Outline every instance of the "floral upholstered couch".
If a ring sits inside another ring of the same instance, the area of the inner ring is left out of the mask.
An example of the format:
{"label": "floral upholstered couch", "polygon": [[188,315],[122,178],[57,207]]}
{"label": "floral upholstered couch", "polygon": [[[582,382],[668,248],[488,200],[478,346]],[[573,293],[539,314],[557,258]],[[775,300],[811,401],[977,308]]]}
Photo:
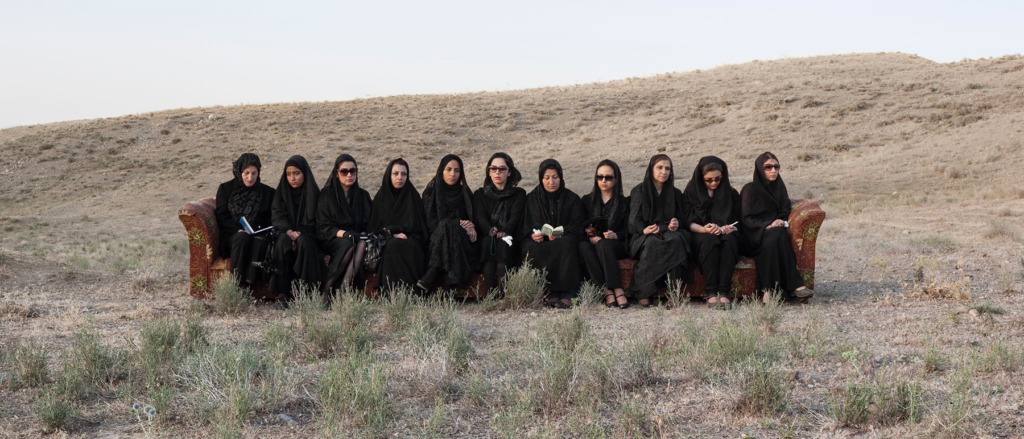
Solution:
{"label": "floral upholstered couch", "polygon": [[[229,271],[229,259],[221,257],[218,250],[219,232],[214,210],[215,198],[206,198],[188,203],[179,210],[179,218],[184,226],[188,238],[190,259],[189,264],[190,294],[201,299],[211,293],[213,282]],[[793,209],[788,220],[790,224],[789,233],[796,256],[798,268],[808,288],[814,288],[815,272],[815,249],[818,233],[826,215],[815,202],[803,199],[792,199]],[[754,260],[741,256],[733,276],[733,292],[745,296],[754,294],[755,275]],[[482,297],[485,291],[482,275],[476,274],[469,288],[460,292],[471,297]],[[694,298],[703,295],[704,279],[697,269],[694,283],[685,286],[685,292]],[[634,261],[630,259],[622,259],[619,264],[624,285],[627,290],[632,277]],[[376,275],[369,274],[364,288],[367,293],[375,293]],[[266,285],[258,284],[254,293],[256,297],[267,297]]]}

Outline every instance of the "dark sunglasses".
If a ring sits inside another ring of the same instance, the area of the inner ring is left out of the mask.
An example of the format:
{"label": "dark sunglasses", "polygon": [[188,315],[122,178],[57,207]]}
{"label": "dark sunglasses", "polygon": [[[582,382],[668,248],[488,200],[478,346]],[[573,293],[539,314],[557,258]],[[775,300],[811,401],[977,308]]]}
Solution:
{"label": "dark sunglasses", "polygon": [[347,176],[351,174],[353,175],[357,174],[358,170],[357,168],[345,169],[347,168],[339,168],[338,170],[338,174],[342,176]]}
{"label": "dark sunglasses", "polygon": [[709,184],[712,183],[716,183],[721,181],[722,179],[721,177],[718,177],[714,178],[706,178],[705,177],[704,182]]}
{"label": "dark sunglasses", "polygon": [[597,174],[594,178],[598,181],[602,181],[607,182],[616,180],[614,175],[605,175]]}
{"label": "dark sunglasses", "polygon": [[777,170],[781,170],[781,165],[779,164],[767,164],[763,166],[766,171],[769,170],[773,169]]}
{"label": "dark sunglasses", "polygon": [[502,172],[502,173],[506,172],[510,169],[509,168],[504,166],[500,167],[495,166],[491,166],[487,169],[491,172]]}

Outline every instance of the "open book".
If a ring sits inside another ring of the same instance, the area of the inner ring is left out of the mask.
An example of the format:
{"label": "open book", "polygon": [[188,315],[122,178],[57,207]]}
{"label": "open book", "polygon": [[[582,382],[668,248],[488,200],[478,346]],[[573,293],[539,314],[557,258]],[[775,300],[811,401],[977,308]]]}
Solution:
{"label": "open book", "polygon": [[243,215],[239,220],[239,221],[243,228],[248,234],[253,235],[259,234],[273,228],[273,225],[259,230],[254,230]]}
{"label": "open book", "polygon": [[559,226],[556,228],[548,224],[544,224],[542,227],[541,232],[544,236],[551,236],[560,237],[564,234],[564,230],[563,226]]}

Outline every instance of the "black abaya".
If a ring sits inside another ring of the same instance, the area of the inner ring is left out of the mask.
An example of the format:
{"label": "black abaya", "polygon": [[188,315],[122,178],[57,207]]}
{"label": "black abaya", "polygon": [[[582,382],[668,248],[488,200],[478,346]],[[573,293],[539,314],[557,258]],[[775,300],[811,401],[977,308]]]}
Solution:
{"label": "black abaya", "polygon": [[[383,232],[389,235],[378,269],[378,286],[385,291],[402,285],[410,287],[424,274],[426,266],[424,247],[426,240],[426,223],[424,207],[420,195],[409,180],[400,188],[394,188],[391,181],[391,171],[394,166],[401,165],[408,169],[408,164],[402,159],[395,159],[389,163],[384,174],[381,187],[374,196],[368,228],[371,233]],[[404,233],[408,239],[396,238],[393,234]]]}
{"label": "black abaya", "polygon": [[[740,195],[731,187],[727,164],[717,157],[709,156],[701,159],[683,193],[689,207],[686,223],[687,227],[692,223],[702,227],[710,223],[721,227],[740,221]],[[705,296],[717,295],[731,296],[732,277],[740,252],[740,243],[745,240],[740,227],[738,230],[728,234],[715,235],[707,233],[693,233],[693,250],[695,262],[701,270],[705,280]],[[703,168],[710,163],[717,163],[721,169],[721,180],[712,197],[708,193],[708,188],[704,180]]]}
{"label": "black abaya", "polygon": [[777,289],[788,293],[805,285],[796,266],[796,259],[786,227],[766,228],[776,220],[788,220],[792,207],[785,184],[780,174],[774,182],[769,182],[764,172],[764,163],[770,159],[779,160],[772,154],[768,152],[762,154],[756,159],[754,177],[753,181],[744,186],[741,193],[742,224],[744,231],[750,239],[756,265],[757,278],[755,286],[758,292],[768,289]]}
{"label": "black abaya", "polygon": [[[275,228],[280,234],[275,243],[273,258],[276,271],[270,280],[271,291],[281,297],[290,297],[292,282],[297,280],[310,287],[317,288],[323,283],[326,275],[326,267],[316,241],[317,228],[316,224],[317,204],[319,196],[319,188],[306,160],[301,156],[291,156],[286,162],[285,171],[289,167],[296,167],[304,174],[304,184],[296,190],[289,185],[287,177],[283,172],[274,198],[272,222]],[[294,241],[286,232],[291,231],[301,233]]]}
{"label": "black abaya", "polygon": [[[482,271],[488,291],[500,287],[500,283],[507,271],[518,263],[520,244],[517,239],[525,207],[526,191],[516,186],[521,180],[521,174],[515,166],[511,157],[501,151],[491,156],[485,169],[485,180],[483,186],[473,194],[473,208],[480,245]],[[496,158],[504,159],[508,175],[503,189],[498,189],[491,178],[489,169]],[[498,236],[499,232],[512,238],[512,245]]]}
{"label": "black abaya", "polygon": [[[605,203],[596,180],[592,192],[584,196],[581,201],[590,219],[605,218],[605,230],[593,230],[594,236],[600,237],[596,244],[592,244],[585,229],[578,246],[580,257],[592,281],[596,284],[612,290],[622,288],[622,284],[618,261],[628,257],[627,246],[627,227],[629,212],[629,199],[623,196],[621,172],[617,164],[609,160],[600,162],[597,168],[608,166],[614,170],[615,182],[612,197]],[[608,239],[603,237],[604,232],[612,231],[617,235],[617,239]]]}
{"label": "black abaya", "polygon": [[[585,221],[585,212],[579,197],[571,191],[565,188],[563,179],[560,188],[552,193],[546,191],[542,182],[527,196],[524,219],[519,237],[524,257],[535,267],[547,270],[547,276],[549,297],[567,299],[574,298],[580,283],[579,259],[577,245],[579,241],[581,222]],[[539,244],[531,238],[534,229],[540,230],[545,223],[556,228],[560,226],[564,228],[564,235],[551,241],[546,237]],[[540,171],[541,180],[546,169],[556,169],[561,181],[562,170],[558,162],[552,159],[541,162]]]}
{"label": "black abaya", "polygon": [[[471,241],[468,232],[460,224],[461,220],[473,220],[472,194],[466,183],[463,164],[458,156],[449,154],[442,158],[434,178],[428,184],[423,193],[423,202],[425,210],[427,229],[430,233],[428,252],[428,267],[445,272],[442,284],[446,287],[456,287],[465,288],[471,279],[477,264],[476,243]],[[443,172],[450,161],[457,161],[460,173],[458,182],[454,185],[449,185],[445,182]]]}
{"label": "black abaya", "polygon": [[256,166],[257,170],[261,170],[260,160],[254,153],[244,153],[233,164],[234,179],[220,185],[217,190],[215,214],[219,231],[219,252],[222,257],[230,257],[230,271],[244,284],[252,284],[264,278],[262,270],[251,265],[252,260],[262,261],[268,242],[264,239],[240,231],[242,227],[239,221],[243,215],[255,230],[271,225],[271,208],[275,190],[260,182],[259,174],[253,187],[246,187],[240,174],[250,166]]}
{"label": "black abaya", "polygon": [[[630,287],[631,294],[638,299],[645,299],[656,293],[659,285],[665,281],[666,276],[688,283],[692,281],[692,271],[686,267],[690,245],[691,235],[684,227],[686,204],[681,192],[673,186],[674,169],[659,195],[654,184],[653,169],[656,162],[669,158],[663,154],[652,157],[642,183],[633,188],[630,197],[630,216],[629,220],[630,252],[636,262]],[[660,233],[644,235],[644,228],[657,223]],[[668,225],[673,217],[680,221],[677,231],[670,231]]]}
{"label": "black abaya", "polygon": [[[371,198],[367,191],[358,186],[358,181],[350,187],[347,196],[337,174],[337,170],[342,163],[349,162],[356,164],[356,160],[347,154],[341,154],[336,161],[332,173],[320,194],[317,213],[318,238],[322,249],[330,258],[325,279],[326,285],[337,286],[344,275],[348,264],[343,264],[350,252],[354,250],[359,236],[366,233],[371,209]],[[344,236],[339,238],[336,233],[345,230]]]}

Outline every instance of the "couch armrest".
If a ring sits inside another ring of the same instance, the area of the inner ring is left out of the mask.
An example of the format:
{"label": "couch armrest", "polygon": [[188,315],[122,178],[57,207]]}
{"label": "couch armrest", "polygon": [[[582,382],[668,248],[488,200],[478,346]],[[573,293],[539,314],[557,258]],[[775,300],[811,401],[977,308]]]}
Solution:
{"label": "couch armrest", "polygon": [[211,198],[206,198],[195,202],[186,203],[179,211],[179,218],[185,228],[189,244],[189,261],[190,295],[200,298],[204,298],[210,290],[210,266],[219,251],[219,232],[215,214],[215,200]]}
{"label": "couch armrest", "polygon": [[815,259],[816,241],[821,225],[826,217],[825,213],[816,202],[804,199],[791,199],[793,208],[788,220],[790,226],[789,231],[797,261],[797,266],[807,287],[813,289],[815,274]]}

